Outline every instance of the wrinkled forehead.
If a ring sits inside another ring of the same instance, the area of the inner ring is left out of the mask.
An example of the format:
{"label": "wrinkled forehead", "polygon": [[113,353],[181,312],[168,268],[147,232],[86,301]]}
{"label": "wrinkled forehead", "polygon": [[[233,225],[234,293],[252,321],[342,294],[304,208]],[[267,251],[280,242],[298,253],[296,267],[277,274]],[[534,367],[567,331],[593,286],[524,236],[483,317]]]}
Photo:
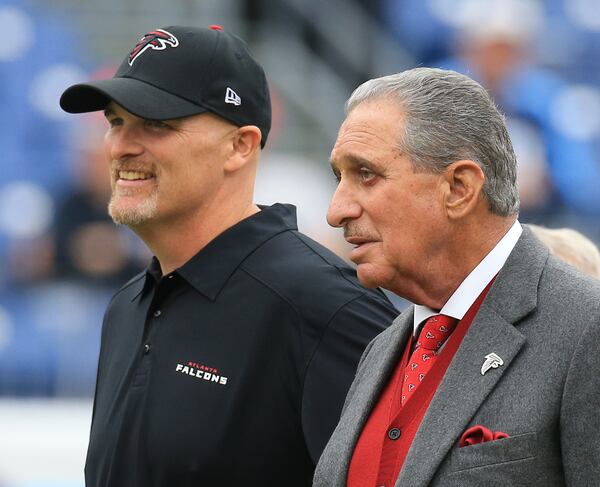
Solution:
{"label": "wrinkled forehead", "polygon": [[399,137],[404,123],[403,114],[397,103],[384,99],[375,99],[360,103],[348,113],[339,130],[331,155],[332,162],[353,156],[368,158],[368,154],[385,152],[397,150]]}

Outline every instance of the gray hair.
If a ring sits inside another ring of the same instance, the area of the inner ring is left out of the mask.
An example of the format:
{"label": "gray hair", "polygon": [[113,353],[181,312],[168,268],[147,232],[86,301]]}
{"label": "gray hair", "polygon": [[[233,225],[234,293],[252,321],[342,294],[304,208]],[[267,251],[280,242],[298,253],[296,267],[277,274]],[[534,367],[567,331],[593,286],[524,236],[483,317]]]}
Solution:
{"label": "gray hair", "polygon": [[453,71],[431,68],[416,68],[407,71],[367,81],[356,89],[346,103],[346,114],[363,102],[374,98],[390,97],[396,100],[406,116],[404,129],[399,135],[398,149],[412,160],[414,170],[441,172],[454,161],[467,159],[476,162],[481,168],[485,177],[483,192],[492,213],[502,216],[515,215],[519,209],[519,198],[516,179],[516,159],[504,118],[485,89],[471,78]]}

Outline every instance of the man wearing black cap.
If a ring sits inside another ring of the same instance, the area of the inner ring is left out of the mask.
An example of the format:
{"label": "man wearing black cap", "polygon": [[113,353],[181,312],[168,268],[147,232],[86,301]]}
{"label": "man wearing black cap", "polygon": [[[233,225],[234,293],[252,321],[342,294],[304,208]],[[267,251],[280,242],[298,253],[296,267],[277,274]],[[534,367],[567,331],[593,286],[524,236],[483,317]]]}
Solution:
{"label": "man wearing black cap", "polygon": [[173,26],[147,33],[126,58],[113,78],[72,86],[61,97],[61,108],[73,113],[104,110],[109,126],[104,143],[112,177],[112,194],[108,211],[117,223],[128,225],[145,241],[155,256],[147,269],[119,290],[109,305],[104,320],[92,425],[86,465],[87,487],[150,486],[310,486],[314,466],[336,423],[359,357],[367,343],[398,314],[380,292],[360,288],[351,269],[340,259],[296,230],[295,210],[291,205],[256,206],[252,199],[256,167],[270,128],[270,98],[264,73],[241,40],[216,26],[206,29]]}

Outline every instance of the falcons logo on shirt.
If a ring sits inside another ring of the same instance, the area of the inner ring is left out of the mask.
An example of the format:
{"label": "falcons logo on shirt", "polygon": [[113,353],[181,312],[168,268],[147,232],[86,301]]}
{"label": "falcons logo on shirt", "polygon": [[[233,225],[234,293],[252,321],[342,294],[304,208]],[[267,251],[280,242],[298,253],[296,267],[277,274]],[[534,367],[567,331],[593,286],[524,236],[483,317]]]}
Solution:
{"label": "falcons logo on shirt", "polygon": [[176,48],[179,44],[178,39],[172,34],[167,31],[160,29],[148,33],[143,36],[130,53],[128,62],[131,67],[136,59],[148,49],[159,50],[163,50],[169,47]]}

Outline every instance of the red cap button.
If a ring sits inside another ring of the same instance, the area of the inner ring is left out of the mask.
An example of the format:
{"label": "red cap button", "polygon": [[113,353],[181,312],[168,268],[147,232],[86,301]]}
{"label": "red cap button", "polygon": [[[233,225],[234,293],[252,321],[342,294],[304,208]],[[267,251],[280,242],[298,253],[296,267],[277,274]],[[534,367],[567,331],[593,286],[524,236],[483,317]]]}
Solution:
{"label": "red cap button", "polygon": [[209,28],[213,30],[223,30],[223,27],[217,24],[212,24],[214,25],[210,25]]}

